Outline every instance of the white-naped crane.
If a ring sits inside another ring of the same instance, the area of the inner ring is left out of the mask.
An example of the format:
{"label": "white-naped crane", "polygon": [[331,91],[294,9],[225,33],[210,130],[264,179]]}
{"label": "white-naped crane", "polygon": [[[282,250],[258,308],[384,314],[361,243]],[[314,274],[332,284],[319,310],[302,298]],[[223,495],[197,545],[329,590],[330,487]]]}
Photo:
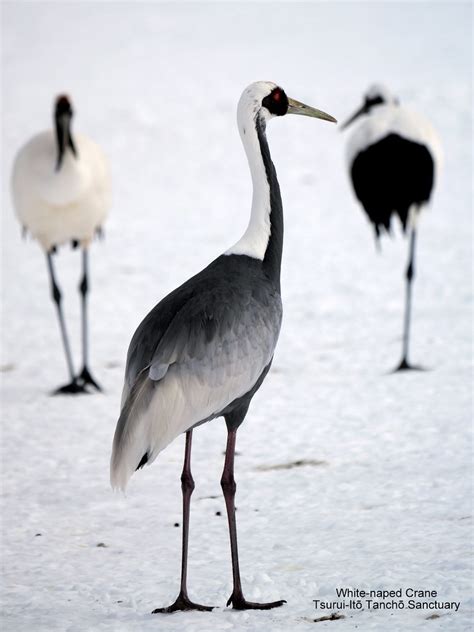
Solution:
{"label": "white-naped crane", "polygon": [[435,181],[438,177],[441,164],[440,142],[430,123],[416,113],[400,106],[398,100],[383,85],[373,84],[366,93],[363,104],[340,128],[345,129],[359,117],[363,117],[347,143],[347,160],[354,191],[374,227],[377,240],[383,230],[390,233],[392,216],[398,216],[404,232],[410,232],[408,264],[406,271],[406,290],[402,358],[395,371],[421,368],[411,364],[408,359],[412,293],[412,284],[415,272],[415,252],[418,218],[421,211],[430,201]]}
{"label": "white-naped crane", "polygon": [[[59,95],[55,101],[54,112],[54,129],[42,132],[34,136],[19,150],[14,163],[12,177],[12,191],[14,207],[25,234],[30,233],[39,243],[46,255],[53,300],[56,306],[70,380],[67,384],[57,389],[55,393],[75,394],[87,392],[88,385],[100,391],[99,385],[92,376],[88,364],[88,332],[87,299],[89,288],[88,254],[90,243],[96,234],[102,235],[102,227],[110,206],[111,191],[108,164],[100,147],[86,136],[72,133],[71,126],[73,111],[70,99],[65,95]],[[82,320],[82,370],[76,375],[62,305],[62,295],[56,278],[53,257],[59,246],[67,242],[82,249],[82,275],[79,287],[81,298]]]}
{"label": "white-naped crane", "polygon": [[246,416],[251,400],[269,371],[280,330],[282,311],[280,291],[280,274],[283,240],[283,212],[279,186],[266,138],[266,124],[270,119],[290,113],[309,116],[335,122],[333,117],[287,97],[283,89],[271,82],[259,81],[245,89],[238,104],[237,123],[250,168],[253,185],[251,216],[247,230],[238,242],[204,269],[168,295],[147,315],[134,334],[128,352],[121,412],[115,432],[111,462],[111,483],[114,488],[124,488],[134,471],[155,460],[158,454],[181,433],[186,433],[184,465],[182,473],[183,515],[181,589],[176,601],[170,607],[158,608],[153,612],[172,612],[178,610],[208,610],[212,608],[194,603],[189,599],[186,587],[190,499],[194,486],[191,470],[191,446],[193,429],[200,424],[224,416],[228,432],[225,460],[221,483],[227,508],[233,575],[233,591],[227,603],[238,609],[268,609],[283,605],[283,600],[266,603],[248,602],[243,595],[239,567],[234,500],[236,489],[234,477],[234,456],[237,430]]}

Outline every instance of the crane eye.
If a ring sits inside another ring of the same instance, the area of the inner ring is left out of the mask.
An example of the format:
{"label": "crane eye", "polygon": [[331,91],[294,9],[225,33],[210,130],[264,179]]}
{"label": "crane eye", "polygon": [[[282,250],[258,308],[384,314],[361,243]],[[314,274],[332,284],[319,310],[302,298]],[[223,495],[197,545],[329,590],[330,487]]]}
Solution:
{"label": "crane eye", "polygon": [[281,116],[287,113],[288,107],[288,99],[284,91],[280,88],[275,87],[262,101],[262,105],[272,114],[276,116]]}

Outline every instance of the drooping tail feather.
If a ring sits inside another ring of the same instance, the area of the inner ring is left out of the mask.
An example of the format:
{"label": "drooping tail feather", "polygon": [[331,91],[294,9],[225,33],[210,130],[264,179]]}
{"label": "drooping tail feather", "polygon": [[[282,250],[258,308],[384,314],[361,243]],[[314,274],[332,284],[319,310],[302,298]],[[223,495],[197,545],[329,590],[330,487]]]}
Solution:
{"label": "drooping tail feather", "polygon": [[[150,404],[156,384],[148,378],[148,371],[144,370],[138,377],[127,397],[122,409],[115,431],[110,466],[110,480],[113,488],[124,490],[130,478],[135,470],[149,460],[149,454],[150,446],[148,434],[143,427],[147,409]],[[145,454],[148,455],[144,461]]]}
{"label": "drooping tail feather", "polygon": [[[236,371],[234,375],[222,375],[222,371],[235,370],[232,364],[225,365],[221,370],[219,363],[209,369],[203,369],[197,361],[189,364],[175,362],[170,364],[165,374],[161,371],[150,374],[150,367],[146,367],[137,377],[130,391],[125,387],[123,397],[124,401],[114,437],[110,471],[112,487],[124,490],[130,478],[136,469],[152,463],[161,451],[167,447],[176,437],[197,425],[208,421],[221,414],[230,403],[246,394],[258,378],[258,373],[253,366],[249,374]],[[266,369],[259,375],[266,375]]]}
{"label": "drooping tail feather", "polygon": [[179,373],[171,369],[161,380],[157,381],[149,378],[149,367],[147,367],[138,376],[128,395],[124,393],[125,399],[115,432],[110,467],[110,478],[112,487],[124,490],[134,471],[153,462],[161,451],[179,435],[193,425],[199,419],[193,419],[193,400],[189,398],[189,383],[187,392]]}

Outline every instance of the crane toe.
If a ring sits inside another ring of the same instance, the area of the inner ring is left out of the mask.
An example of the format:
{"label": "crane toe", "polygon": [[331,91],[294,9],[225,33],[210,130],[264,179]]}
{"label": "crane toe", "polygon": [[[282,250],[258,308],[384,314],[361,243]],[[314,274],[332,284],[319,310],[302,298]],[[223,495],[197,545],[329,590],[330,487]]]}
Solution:
{"label": "crane toe", "polygon": [[430,370],[418,365],[415,365],[411,364],[404,358],[403,358],[398,366],[394,369],[393,369],[392,373],[395,373],[403,371],[423,371]]}
{"label": "crane toe", "polygon": [[95,380],[92,376],[88,368],[85,365],[82,371],[77,378],[77,381],[84,387],[88,385],[92,386],[95,389],[100,392],[102,392],[102,388]]}
{"label": "crane toe", "polygon": [[152,611],[152,614],[167,613],[171,613],[179,611],[188,611],[192,610],[201,611],[212,611],[214,607],[197,604],[191,601],[187,596],[180,593],[175,602],[170,606],[156,609]]}
{"label": "crane toe", "polygon": [[233,593],[227,602],[226,606],[232,605],[233,609],[239,610],[256,609],[263,609],[261,610],[271,609],[282,606],[283,604],[287,603],[286,600],[280,600],[272,602],[260,603],[247,601],[242,595],[236,595]]}
{"label": "crane toe", "polygon": [[58,395],[65,394],[69,395],[84,394],[90,392],[86,390],[84,383],[79,382],[76,378],[68,384],[67,384],[58,388],[51,393],[53,395]]}

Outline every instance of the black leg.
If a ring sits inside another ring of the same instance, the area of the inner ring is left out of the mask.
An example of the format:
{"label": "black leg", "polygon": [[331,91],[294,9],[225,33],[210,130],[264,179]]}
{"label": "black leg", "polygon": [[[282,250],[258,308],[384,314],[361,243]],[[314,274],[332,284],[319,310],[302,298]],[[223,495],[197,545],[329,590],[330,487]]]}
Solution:
{"label": "black leg", "polygon": [[47,252],[47,263],[50,276],[52,298],[56,306],[62,339],[65,352],[68,369],[71,378],[71,382],[57,389],[53,394],[75,394],[85,392],[83,386],[79,384],[74,375],[72,356],[68,338],[64,316],[61,303],[62,296],[58,285],[56,281],[52,256],[52,252]]}
{"label": "black leg", "polygon": [[88,251],[85,247],[82,252],[83,275],[79,286],[79,290],[81,295],[82,323],[82,344],[83,366],[82,370],[78,377],[81,384],[86,385],[90,385],[98,391],[102,390],[100,386],[93,378],[88,367],[88,330],[87,307],[87,297],[89,289],[88,280]]}
{"label": "black leg", "polygon": [[403,340],[402,359],[395,371],[410,370],[418,370],[421,368],[419,367],[411,365],[408,360],[410,327],[411,321],[412,284],[415,274],[415,257],[416,235],[416,230],[413,228],[411,233],[409,251],[409,259],[406,274],[406,291],[405,306],[404,325]]}
{"label": "black leg", "polygon": [[227,603],[227,607],[232,603],[233,608],[238,610],[255,609],[269,609],[281,606],[286,601],[282,600],[266,603],[258,603],[246,601],[243,595],[239,568],[235,506],[234,502],[236,490],[236,485],[234,477],[234,460],[236,436],[237,429],[229,429],[228,434],[224,467],[221,482],[227,510],[230,538],[233,579],[233,591]]}
{"label": "black leg", "polygon": [[181,479],[181,483],[183,499],[183,520],[182,543],[181,582],[180,588],[180,592],[176,600],[171,606],[156,609],[151,613],[171,613],[177,611],[190,610],[211,611],[212,607],[200,605],[193,602],[189,599],[187,591],[187,564],[188,550],[189,530],[190,500],[195,486],[191,471],[192,429],[186,433],[185,457]]}

